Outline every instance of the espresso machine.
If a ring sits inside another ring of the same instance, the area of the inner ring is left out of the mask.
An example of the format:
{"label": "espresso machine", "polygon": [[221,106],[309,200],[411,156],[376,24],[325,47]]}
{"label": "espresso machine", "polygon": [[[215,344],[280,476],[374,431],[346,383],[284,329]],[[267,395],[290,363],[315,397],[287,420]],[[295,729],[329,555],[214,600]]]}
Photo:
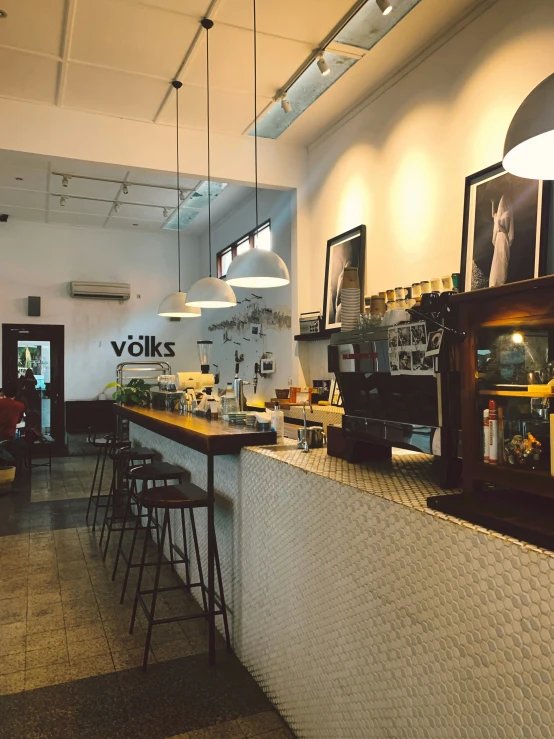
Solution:
{"label": "espresso machine", "polygon": [[179,389],[185,392],[185,399],[186,409],[190,412],[207,415],[210,407],[216,399],[212,397],[212,388],[219,383],[219,373],[210,373],[211,363],[211,354],[213,346],[213,341],[209,340],[200,340],[196,342],[201,371],[183,372],[177,373]]}
{"label": "espresso machine", "polygon": [[390,458],[393,446],[435,456],[438,463],[440,483],[445,488],[458,484],[461,471],[460,449],[461,433],[460,377],[452,362],[451,343],[455,343],[455,338],[445,332],[440,356],[435,358],[434,372],[422,376],[391,373],[389,354],[388,328],[380,326],[365,329],[333,334],[328,351],[328,369],[335,374],[344,408],[342,427],[351,461]]}

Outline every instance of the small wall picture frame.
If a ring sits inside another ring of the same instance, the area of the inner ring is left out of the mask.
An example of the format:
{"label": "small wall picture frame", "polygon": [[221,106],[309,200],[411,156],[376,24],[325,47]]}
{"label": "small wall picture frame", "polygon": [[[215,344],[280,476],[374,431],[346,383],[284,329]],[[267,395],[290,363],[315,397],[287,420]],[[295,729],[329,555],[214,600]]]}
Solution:
{"label": "small wall picture frame", "polygon": [[269,374],[275,373],[276,369],[275,364],[275,358],[262,358],[260,361],[260,374],[264,375]]}
{"label": "small wall picture frame", "polygon": [[250,329],[251,335],[257,338],[261,335],[261,324],[256,323],[252,323],[254,324],[251,324]]}

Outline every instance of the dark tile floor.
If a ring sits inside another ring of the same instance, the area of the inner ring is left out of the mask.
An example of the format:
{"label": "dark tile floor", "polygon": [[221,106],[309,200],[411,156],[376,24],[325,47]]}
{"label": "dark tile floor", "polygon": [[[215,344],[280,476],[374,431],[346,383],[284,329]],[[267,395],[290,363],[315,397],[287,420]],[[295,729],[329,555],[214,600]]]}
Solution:
{"label": "dark tile floor", "polygon": [[[247,737],[286,739],[293,736],[248,672],[233,655],[225,653],[223,639],[218,639],[217,667],[208,667],[206,622],[200,620],[155,627],[148,671],[143,673],[141,667],[144,642],[144,621],[139,622],[132,637],[128,632],[130,604],[119,605],[121,578],[112,583],[113,550],[102,563],[96,534],[85,523],[87,485],[93,470],[91,458],[54,459],[52,474],[45,468],[33,469],[33,480],[23,477],[9,494],[0,497],[0,739],[243,739]],[[182,592],[166,593],[160,609],[169,615],[199,608],[194,600]],[[169,581],[175,576],[169,571],[165,576]]]}

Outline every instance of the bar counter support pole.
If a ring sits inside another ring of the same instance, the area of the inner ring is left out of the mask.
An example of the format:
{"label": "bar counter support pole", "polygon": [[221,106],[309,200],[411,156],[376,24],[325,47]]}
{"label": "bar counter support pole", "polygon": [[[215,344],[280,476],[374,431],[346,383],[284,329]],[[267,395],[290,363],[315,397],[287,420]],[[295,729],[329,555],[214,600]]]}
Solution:
{"label": "bar counter support pole", "polygon": [[207,517],[208,539],[208,614],[209,636],[209,662],[210,666],[215,665],[215,583],[214,577],[215,561],[215,531],[214,510],[215,506],[214,481],[214,458],[212,453],[208,453],[207,458],[207,492],[208,502]]}

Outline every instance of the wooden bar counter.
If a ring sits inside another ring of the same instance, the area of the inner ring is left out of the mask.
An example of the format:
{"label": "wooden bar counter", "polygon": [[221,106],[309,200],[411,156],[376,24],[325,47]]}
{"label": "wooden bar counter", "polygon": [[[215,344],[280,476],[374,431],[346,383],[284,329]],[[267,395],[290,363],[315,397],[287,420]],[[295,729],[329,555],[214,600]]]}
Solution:
{"label": "wooden bar counter", "polygon": [[202,417],[190,415],[182,415],[168,411],[160,411],[136,407],[116,406],[115,411],[118,416],[169,439],[207,455],[218,455],[237,454],[246,446],[268,445],[276,443],[276,436],[274,431],[262,432],[243,426],[230,425],[221,421],[213,421]]}

